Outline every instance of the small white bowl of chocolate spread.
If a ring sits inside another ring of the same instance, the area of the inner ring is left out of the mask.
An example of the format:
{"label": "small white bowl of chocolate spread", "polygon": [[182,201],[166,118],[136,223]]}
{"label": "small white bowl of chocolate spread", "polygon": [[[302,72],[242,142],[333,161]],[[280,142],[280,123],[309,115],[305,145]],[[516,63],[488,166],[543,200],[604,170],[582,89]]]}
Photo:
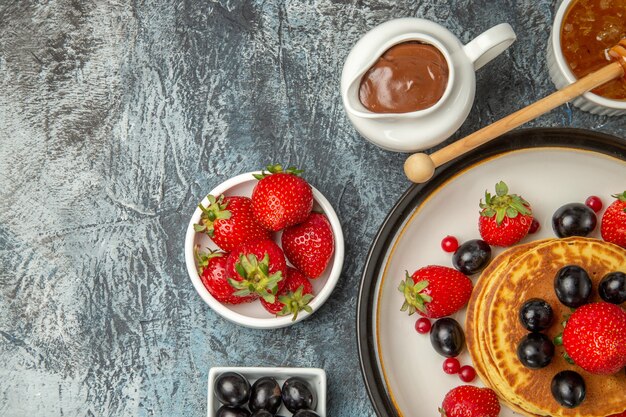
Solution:
{"label": "small white bowl of chocolate spread", "polygon": [[348,56],[344,65],[341,82],[341,91],[343,103],[349,118],[359,133],[371,142],[387,150],[403,152],[413,152],[430,148],[450,137],[463,123],[472,107],[476,88],[475,71],[496,57],[517,39],[510,25],[504,23],[491,28],[464,46],[452,33],[439,24],[421,18],[403,18],[389,21],[372,29],[357,42]]}

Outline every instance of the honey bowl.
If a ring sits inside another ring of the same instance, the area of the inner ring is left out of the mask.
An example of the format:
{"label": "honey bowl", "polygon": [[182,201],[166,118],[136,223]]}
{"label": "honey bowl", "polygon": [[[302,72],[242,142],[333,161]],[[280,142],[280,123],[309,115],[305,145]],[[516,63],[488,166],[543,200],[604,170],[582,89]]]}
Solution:
{"label": "honey bowl", "polygon": [[[609,63],[608,49],[617,43],[626,32],[626,7],[623,1],[617,0],[564,0],[558,5],[547,50],[547,60],[550,76],[555,86],[560,89],[574,82],[579,78]],[[626,114],[626,79],[612,81],[591,92],[587,92],[572,101],[575,106],[584,111],[600,115],[617,116]]]}

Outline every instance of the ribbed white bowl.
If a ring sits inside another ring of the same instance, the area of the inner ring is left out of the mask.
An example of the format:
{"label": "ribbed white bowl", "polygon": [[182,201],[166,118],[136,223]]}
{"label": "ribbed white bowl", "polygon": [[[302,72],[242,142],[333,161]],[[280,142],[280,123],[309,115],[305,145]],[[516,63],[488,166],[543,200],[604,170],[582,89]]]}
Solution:
{"label": "ribbed white bowl", "polygon": [[[561,48],[561,28],[566,11],[574,0],[562,0],[558,6],[547,50],[547,61],[550,77],[558,90],[576,81],[577,79],[570,69],[563,55]],[[602,97],[589,92],[573,100],[572,104],[582,110],[594,114],[610,116],[615,116],[626,115],[626,100],[613,100]]]}

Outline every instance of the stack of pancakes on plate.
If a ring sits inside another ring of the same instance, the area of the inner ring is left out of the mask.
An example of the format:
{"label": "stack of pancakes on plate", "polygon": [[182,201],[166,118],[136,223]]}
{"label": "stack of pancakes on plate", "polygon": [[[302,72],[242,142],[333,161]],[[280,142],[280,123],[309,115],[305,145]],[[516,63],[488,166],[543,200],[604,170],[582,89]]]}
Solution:
{"label": "stack of pancakes on plate", "polygon": [[[564,346],[556,346],[554,358],[549,365],[541,369],[532,370],[522,365],[517,356],[517,344],[528,332],[519,321],[519,310],[523,303],[532,298],[542,298],[550,304],[554,313],[553,325],[544,332],[551,340],[564,330],[561,323],[572,310],[558,301],[553,285],[557,272],[566,265],[578,265],[587,271],[593,284],[593,292],[590,302],[601,301],[597,292],[598,285],[603,276],[610,272],[619,271],[626,273],[626,250],[610,243],[590,238],[573,237],[565,239],[549,239],[516,246],[507,250],[494,259],[481,275],[476,284],[469,303],[466,319],[466,333],[467,343],[476,371],[487,386],[491,387],[510,408],[527,416],[575,416],[604,417],[626,411],[626,374],[623,370],[613,375],[600,375],[592,374],[575,365],[570,364],[563,358]],[[586,398],[578,407],[570,409],[561,406],[553,397],[551,391],[551,381],[556,374],[564,370],[574,370],[584,378],[586,386]]]}

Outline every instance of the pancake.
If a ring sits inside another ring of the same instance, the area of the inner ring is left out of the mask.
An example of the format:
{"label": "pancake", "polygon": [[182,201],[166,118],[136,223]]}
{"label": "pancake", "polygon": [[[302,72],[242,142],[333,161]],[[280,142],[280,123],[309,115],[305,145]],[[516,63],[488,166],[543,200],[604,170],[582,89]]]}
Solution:
{"label": "pancake", "polygon": [[[491,359],[490,355],[484,355],[480,347],[485,345],[485,340],[486,332],[482,330],[482,326],[474,325],[477,323],[484,323],[485,318],[483,313],[489,311],[482,304],[485,299],[485,295],[489,290],[491,286],[497,283],[497,279],[493,278],[501,275],[503,271],[507,270],[516,259],[537,245],[547,242],[549,240],[543,240],[516,246],[507,250],[491,261],[486,269],[481,274],[474,287],[470,300],[468,304],[465,324],[466,338],[467,346],[475,369],[480,379],[487,385],[493,387],[493,383],[488,376],[487,369],[495,367],[495,363]],[[513,403],[507,402],[508,407],[519,413],[524,413],[524,410]]]}
{"label": "pancake", "polygon": [[[533,370],[524,367],[517,358],[516,352],[518,341],[528,333],[519,323],[518,310],[526,300],[537,297],[546,300],[552,307],[555,314],[555,323],[545,332],[551,339],[563,330],[560,323],[571,310],[559,302],[553,288],[554,275],[562,266],[576,264],[588,271],[595,288],[605,273],[616,271],[626,272],[626,250],[619,247],[599,240],[575,237],[567,239],[551,239],[518,246],[504,252],[494,259],[478,280],[469,303],[466,321],[466,332],[468,348],[478,374],[485,383],[496,391],[502,399],[514,410],[530,416],[580,416],[601,417],[626,411],[626,375],[622,372],[612,376],[594,375],[566,362],[561,355],[563,348],[558,346],[552,363],[543,369]],[[586,382],[587,394],[585,401],[577,408],[569,409],[560,406],[553,398],[550,389],[552,377],[557,373],[566,369],[574,370],[582,375]],[[591,301],[600,301],[599,297],[594,293]]]}
{"label": "pancake", "polygon": [[[500,269],[497,276],[493,275],[489,278],[489,282],[488,286],[483,293],[482,303],[479,320],[484,323],[483,328],[479,335],[479,340],[482,346],[487,348],[483,354],[491,385],[499,393],[503,400],[508,403],[509,407],[523,414],[534,416],[539,415],[531,413],[526,409],[527,405],[523,398],[516,396],[510,389],[510,387],[498,372],[497,364],[493,355],[493,350],[490,345],[491,329],[487,327],[489,316],[494,299],[494,295],[495,291],[504,280],[506,280],[511,270],[522,257],[526,256],[534,250],[553,241],[553,239],[550,239],[532,243],[522,247],[519,252],[516,247],[508,250],[512,252],[507,257],[506,266]],[[513,351],[516,358],[516,350],[517,346],[515,345]],[[517,310],[512,313],[517,319]]]}
{"label": "pancake", "polygon": [[467,335],[472,334],[472,337],[467,337],[467,346],[474,361],[474,367],[481,379],[485,380],[487,379],[485,366],[480,347],[484,343],[484,339],[481,340],[481,335],[484,336],[484,332],[479,332],[480,326],[474,326],[475,320],[483,320],[482,316],[483,310],[480,304],[484,299],[484,295],[489,288],[490,284],[494,284],[495,280],[490,278],[498,275],[513,262],[515,258],[522,255],[528,250],[535,246],[535,242],[526,244],[513,247],[492,260],[476,282],[473,289],[471,297],[468,303],[465,321],[465,331]]}

